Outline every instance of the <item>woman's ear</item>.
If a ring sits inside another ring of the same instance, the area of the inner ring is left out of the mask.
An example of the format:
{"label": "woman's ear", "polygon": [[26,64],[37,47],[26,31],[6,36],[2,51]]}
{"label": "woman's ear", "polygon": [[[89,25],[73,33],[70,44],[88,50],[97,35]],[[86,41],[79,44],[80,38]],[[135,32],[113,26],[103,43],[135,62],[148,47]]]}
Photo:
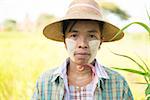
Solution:
{"label": "woman's ear", "polygon": [[101,43],[100,44],[98,48],[99,49],[100,49]]}
{"label": "woman's ear", "polygon": [[100,49],[100,45],[101,46],[103,41],[103,37],[101,37],[100,44],[98,49]]}
{"label": "woman's ear", "polygon": [[66,42],[64,38],[64,44],[66,49],[67,49]]}

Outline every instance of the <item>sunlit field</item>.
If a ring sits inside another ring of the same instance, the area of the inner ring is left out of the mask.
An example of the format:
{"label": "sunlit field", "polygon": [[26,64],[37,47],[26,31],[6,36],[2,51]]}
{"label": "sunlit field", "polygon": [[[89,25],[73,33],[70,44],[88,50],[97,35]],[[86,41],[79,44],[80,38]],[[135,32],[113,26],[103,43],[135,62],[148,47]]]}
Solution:
{"label": "sunlit field", "polygon": [[[0,32],[0,100],[30,100],[31,96],[32,96],[36,81],[37,78],[45,71],[52,68],[56,67],[62,63],[67,57],[67,52],[66,52],[64,44],[59,42],[54,42],[45,38],[42,34],[43,33],[32,33],[26,32],[28,33],[14,32]],[[138,59],[137,55],[147,62],[150,62],[150,42],[147,38],[147,34],[145,33],[138,33],[138,35],[132,34],[134,35],[127,33],[129,34],[126,34],[124,39],[120,41],[112,43],[103,43],[98,53],[97,58],[102,64],[108,67],[120,67],[129,68],[133,67],[134,69],[138,69],[134,63],[127,59],[123,58],[122,58],[111,53],[111,51],[131,56],[138,60]],[[144,91],[146,87],[146,85],[140,84],[136,84],[136,82],[144,82],[144,78],[142,76],[116,70],[126,78],[133,93],[135,100],[144,100]],[[141,34],[145,34],[146,35],[141,35]]]}

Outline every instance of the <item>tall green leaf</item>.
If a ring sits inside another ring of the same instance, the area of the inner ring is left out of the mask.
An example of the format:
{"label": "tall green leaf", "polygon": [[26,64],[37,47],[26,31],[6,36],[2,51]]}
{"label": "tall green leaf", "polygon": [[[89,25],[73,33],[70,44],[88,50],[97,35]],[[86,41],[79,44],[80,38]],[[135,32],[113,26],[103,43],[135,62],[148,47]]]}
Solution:
{"label": "tall green leaf", "polygon": [[135,63],[145,72],[146,72],[146,69],[140,64],[132,58],[126,55],[123,55],[112,52],[113,54],[127,58],[131,60]]}
{"label": "tall green leaf", "polygon": [[150,22],[150,15],[147,9],[146,8],[147,15],[149,19]]}
{"label": "tall green leaf", "polygon": [[148,86],[145,91],[146,96],[146,100],[150,100],[150,84],[148,84]]}
{"label": "tall green leaf", "polygon": [[141,26],[146,30],[148,31],[149,35],[150,38],[150,27],[145,24],[141,22],[133,22],[129,24],[124,27],[117,33],[116,34],[112,39],[109,40],[112,41],[114,39],[126,29],[130,26],[134,24],[137,24]]}
{"label": "tall green leaf", "polygon": [[147,73],[133,69],[121,68],[115,67],[111,67],[114,69],[125,71],[134,73],[139,75],[146,76],[147,74]]}
{"label": "tall green leaf", "polygon": [[150,70],[148,66],[143,59],[139,56],[138,57],[143,63],[148,71],[150,72]]}

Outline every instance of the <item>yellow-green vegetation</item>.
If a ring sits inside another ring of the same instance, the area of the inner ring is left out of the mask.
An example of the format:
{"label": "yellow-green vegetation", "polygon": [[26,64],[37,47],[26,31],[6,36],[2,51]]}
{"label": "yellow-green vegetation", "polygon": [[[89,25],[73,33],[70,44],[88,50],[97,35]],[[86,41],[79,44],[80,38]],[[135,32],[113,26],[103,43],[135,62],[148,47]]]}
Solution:
{"label": "yellow-green vegetation", "polygon": [[[45,70],[49,69],[50,66],[56,66],[58,61],[60,61],[61,63],[61,60],[56,60],[58,56],[63,58],[64,56],[61,54],[64,51],[61,48],[62,52],[60,53],[59,54],[58,47],[59,43],[57,43],[49,41],[47,42],[45,38],[43,40],[43,37],[39,35],[41,34],[35,33],[36,34],[31,33],[7,32],[1,32],[0,35],[0,100],[29,100],[31,96],[33,93],[33,89],[35,85],[36,80],[41,73]],[[64,45],[60,44],[60,48]]]}
{"label": "yellow-green vegetation", "polygon": [[[45,38],[41,33],[33,33],[13,32],[0,32],[0,100],[30,100],[31,96],[32,96],[36,81],[37,78],[45,71],[59,65],[64,61],[67,56],[67,54],[63,43],[60,43],[54,42]],[[131,63],[129,62],[131,61],[121,58],[124,60],[120,60],[120,58],[112,54],[107,48],[109,47],[111,50],[116,51],[124,51],[129,54],[131,54],[127,50],[127,48],[140,48],[139,46],[142,46],[143,41],[141,43],[140,39],[134,40],[135,39],[129,37],[125,37],[122,41],[114,43],[115,45],[112,45],[113,43],[104,43],[101,48],[101,49],[98,53],[97,57],[99,61],[101,61],[105,65],[110,67],[115,66],[122,66],[122,63],[125,67],[129,65],[127,64],[132,64],[133,68],[135,65]],[[134,96],[135,100],[144,100],[144,90],[146,86],[144,85],[134,84],[133,81],[136,82],[143,81],[141,77],[137,75],[133,75],[129,73],[125,73],[119,72],[123,75],[124,75],[128,82],[130,86]],[[142,52],[141,50],[140,52],[147,53],[144,51],[146,50],[141,47]],[[135,46],[131,45],[131,41],[133,45]]]}
{"label": "yellow-green vegetation", "polygon": [[[146,84],[147,86],[147,88],[145,90],[145,98],[146,100],[150,100],[150,65],[147,63],[149,62],[142,59],[139,57],[139,58],[141,62],[138,61],[130,56],[124,54],[120,54],[112,52],[114,53],[114,54],[128,59],[135,63],[137,66],[138,68],[139,66],[140,70],[138,69],[139,70],[132,68],[124,68],[114,67],[112,68],[125,71],[135,74],[142,75],[145,80],[145,81],[144,83],[138,82],[140,84]],[[147,37],[149,42],[150,37],[150,27],[144,23],[142,22],[133,22],[127,25],[119,31],[116,35],[123,31],[123,30],[128,28],[130,26],[134,24],[137,24],[143,27],[148,33]],[[149,57],[149,54],[150,52],[148,52],[148,56],[146,53],[147,57]],[[150,18],[148,11],[147,13],[149,18]],[[145,46],[148,44],[142,44]],[[142,61],[142,65],[141,63]]]}

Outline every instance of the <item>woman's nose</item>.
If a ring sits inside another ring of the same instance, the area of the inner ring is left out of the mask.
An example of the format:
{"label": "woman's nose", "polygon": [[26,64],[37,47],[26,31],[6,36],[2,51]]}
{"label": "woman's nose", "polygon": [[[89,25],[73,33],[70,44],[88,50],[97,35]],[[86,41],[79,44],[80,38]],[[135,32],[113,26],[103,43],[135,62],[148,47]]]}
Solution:
{"label": "woman's nose", "polygon": [[78,48],[82,48],[83,49],[88,48],[88,40],[84,37],[83,37],[79,39],[78,42]]}

